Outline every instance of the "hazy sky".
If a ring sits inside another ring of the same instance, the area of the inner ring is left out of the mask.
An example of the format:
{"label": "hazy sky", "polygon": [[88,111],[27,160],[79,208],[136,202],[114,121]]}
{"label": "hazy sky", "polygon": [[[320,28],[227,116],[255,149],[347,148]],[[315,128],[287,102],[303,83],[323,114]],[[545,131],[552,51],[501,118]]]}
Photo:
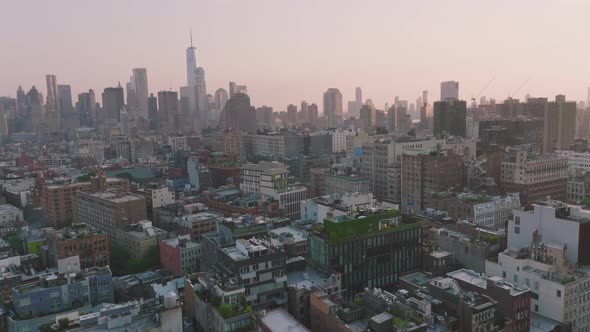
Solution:
{"label": "hazy sky", "polygon": [[99,93],[105,87],[127,82],[133,67],[147,67],[150,92],[186,85],[185,50],[189,42],[189,26],[192,24],[198,65],[205,68],[208,92],[212,93],[220,87],[226,88],[230,80],[246,85],[254,105],[269,105],[283,111],[289,103],[299,104],[301,100],[321,104],[322,94],[327,88],[336,87],[343,93],[345,111],[347,101],[354,99],[354,86],[363,87],[364,98],[371,98],[379,108],[396,96],[414,102],[424,88],[429,90],[431,98],[439,98],[439,82],[446,80],[459,80],[461,98],[470,99],[494,76],[495,80],[483,95],[503,100],[529,77],[534,77],[515,97],[522,98],[526,92],[536,96],[553,96],[562,92],[570,99],[585,100],[587,88],[590,84],[590,44],[588,40],[590,1],[498,0],[491,1],[349,0],[104,0],[96,1],[62,0],[0,0],[0,95],[14,96],[19,83],[27,90],[34,84],[45,94],[45,74],[57,74],[58,83],[71,84],[75,93],[92,88]]}

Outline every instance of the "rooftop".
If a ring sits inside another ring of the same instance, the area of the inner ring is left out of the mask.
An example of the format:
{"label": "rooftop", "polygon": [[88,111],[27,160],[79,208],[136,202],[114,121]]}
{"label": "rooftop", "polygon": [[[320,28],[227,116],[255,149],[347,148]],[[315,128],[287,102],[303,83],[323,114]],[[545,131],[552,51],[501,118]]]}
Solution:
{"label": "rooftop", "polygon": [[303,332],[310,331],[306,328],[300,323],[292,316],[288,312],[281,308],[268,311],[268,312],[260,317],[261,323],[265,325],[270,331],[278,331]]}

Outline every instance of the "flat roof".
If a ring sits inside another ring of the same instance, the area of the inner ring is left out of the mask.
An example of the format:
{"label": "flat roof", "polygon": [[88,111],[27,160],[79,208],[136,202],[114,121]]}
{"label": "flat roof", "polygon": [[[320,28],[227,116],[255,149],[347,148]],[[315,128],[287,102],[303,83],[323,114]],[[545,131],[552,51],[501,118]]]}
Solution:
{"label": "flat roof", "polygon": [[299,331],[304,332],[310,331],[299,322],[285,310],[281,308],[266,312],[266,314],[260,317],[261,323],[265,325],[270,331],[286,331],[295,332]]}

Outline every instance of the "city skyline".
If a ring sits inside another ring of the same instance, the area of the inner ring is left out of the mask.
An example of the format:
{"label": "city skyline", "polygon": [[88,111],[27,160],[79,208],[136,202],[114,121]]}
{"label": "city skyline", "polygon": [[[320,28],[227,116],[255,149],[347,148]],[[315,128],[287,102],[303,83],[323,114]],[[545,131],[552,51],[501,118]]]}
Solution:
{"label": "city skyline", "polygon": [[[169,11],[158,11],[147,2],[130,1],[120,5],[120,11],[111,12],[109,2],[84,7],[96,15],[86,16],[68,15],[68,8],[76,9],[75,1],[65,1],[55,5],[40,3],[10,3],[7,8],[14,12],[27,12],[28,20],[17,19],[18,15],[11,15],[0,24],[6,52],[0,66],[3,78],[0,82],[0,95],[15,96],[19,84],[26,90],[35,85],[46,97],[45,75],[56,75],[59,84],[71,85],[73,95],[90,90],[99,91],[126,82],[132,68],[147,68],[151,94],[166,90],[179,91],[186,83],[185,51],[190,44],[188,27],[192,26],[197,65],[207,71],[208,93],[213,94],[220,88],[228,89],[229,80],[247,85],[253,106],[269,105],[280,111],[303,100],[321,105],[323,93],[329,88],[337,88],[342,92],[344,104],[355,99],[355,87],[362,87],[364,98],[371,98],[379,109],[387,102],[392,103],[395,97],[412,102],[426,89],[437,97],[440,82],[451,80],[460,82],[459,98],[468,100],[495,78],[482,94],[500,101],[514,93],[528,78],[533,78],[513,97],[523,99],[525,94],[551,98],[558,94],[565,94],[569,100],[586,100],[590,69],[582,65],[590,54],[590,48],[576,42],[583,39],[583,13],[590,9],[590,4],[582,2],[553,3],[523,2],[498,1],[483,10],[477,5],[462,1],[452,5],[435,3],[401,4],[376,1],[364,7],[349,1],[331,1],[277,4],[267,0],[249,4],[227,1],[206,1],[198,3],[179,1],[167,4]],[[136,24],[130,25],[123,19],[134,5]],[[560,29],[537,24],[550,18],[559,25]],[[360,11],[363,7],[372,18],[370,24],[365,24]],[[45,17],[55,17],[55,22],[47,28],[44,23]],[[44,34],[46,30],[63,38],[53,39]],[[395,13],[413,13],[410,19]],[[152,24],[156,19],[167,24]],[[101,17],[109,17],[108,24]]]}

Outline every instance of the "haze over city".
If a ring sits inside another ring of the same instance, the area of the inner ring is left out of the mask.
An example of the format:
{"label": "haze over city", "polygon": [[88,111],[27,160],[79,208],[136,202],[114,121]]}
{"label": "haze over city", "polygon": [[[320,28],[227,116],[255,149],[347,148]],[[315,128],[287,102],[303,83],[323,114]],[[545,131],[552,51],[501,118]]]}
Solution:
{"label": "haze over city", "polygon": [[304,100],[321,104],[322,92],[331,87],[340,88],[345,100],[352,100],[356,85],[380,108],[396,96],[413,101],[424,90],[437,91],[439,82],[449,80],[461,81],[460,98],[468,100],[494,78],[482,95],[502,100],[517,89],[529,76],[533,77],[515,97],[522,99],[526,93],[536,96],[553,96],[562,92],[571,100],[585,100],[590,74],[590,47],[587,42],[587,14],[590,10],[590,1],[496,1],[484,4],[471,1],[314,1],[278,1],[268,0],[246,1],[215,0],[201,1],[123,1],[111,0],[90,2],[62,1],[3,1],[3,18],[0,22],[0,33],[3,43],[0,59],[0,95],[14,95],[18,85],[45,87],[45,74],[55,74],[61,82],[71,84],[74,94],[92,89],[97,91],[127,80],[132,68],[143,67],[148,69],[150,91],[177,89],[185,84],[184,51],[189,44],[189,27],[192,26],[197,55],[197,64],[205,68],[208,89],[226,88],[229,80],[246,83],[253,104],[273,106],[278,111]]}
{"label": "haze over city", "polygon": [[538,1],[252,0],[103,0],[3,1],[0,12],[0,332],[131,331],[172,332],[590,332],[590,47],[587,38],[590,1]]}

